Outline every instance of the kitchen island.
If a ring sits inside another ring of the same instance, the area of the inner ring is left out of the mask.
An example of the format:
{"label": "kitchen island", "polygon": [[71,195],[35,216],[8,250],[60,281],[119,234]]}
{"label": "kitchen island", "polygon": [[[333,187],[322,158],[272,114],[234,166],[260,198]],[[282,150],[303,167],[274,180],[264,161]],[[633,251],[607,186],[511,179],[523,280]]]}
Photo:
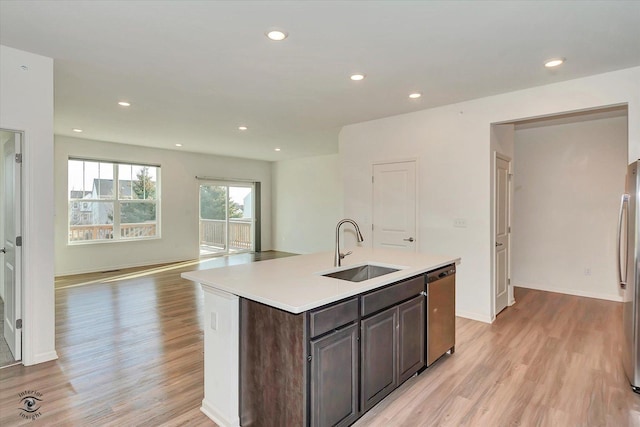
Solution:
{"label": "kitchen island", "polygon": [[[459,258],[393,251],[357,248],[343,262],[343,267],[333,267],[332,253],[303,255],[229,267],[183,273],[184,278],[200,283],[204,291],[205,371],[205,394],[201,410],[220,426],[277,425],[333,425],[332,412],[343,411],[348,415],[337,424],[349,424],[410,376],[424,367],[424,328],[403,327],[403,321],[424,325],[424,273],[459,262]],[[389,273],[357,282],[324,276],[360,265],[373,265]],[[374,349],[377,342],[387,342],[388,358],[392,365],[388,377],[378,373],[386,349],[374,350],[368,358],[367,349]],[[334,364],[342,368],[330,373],[326,368]]]}

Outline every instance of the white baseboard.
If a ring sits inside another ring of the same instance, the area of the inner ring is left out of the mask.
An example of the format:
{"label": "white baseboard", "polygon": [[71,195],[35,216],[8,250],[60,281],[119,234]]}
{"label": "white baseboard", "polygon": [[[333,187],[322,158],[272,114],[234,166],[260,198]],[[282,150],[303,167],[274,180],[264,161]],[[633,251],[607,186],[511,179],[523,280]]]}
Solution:
{"label": "white baseboard", "polygon": [[468,312],[456,310],[455,316],[460,317],[468,319],[482,322],[491,324],[490,323],[493,321],[490,316],[485,315],[471,312]]}
{"label": "white baseboard", "polygon": [[218,410],[203,399],[201,408],[200,409],[206,416],[215,422],[218,426],[223,427],[240,427],[239,417],[232,420],[228,419],[221,414]]}
{"label": "white baseboard", "polygon": [[58,359],[57,351],[53,350],[55,351],[50,351],[43,353],[38,354],[34,356],[32,360],[23,359],[23,363],[25,366],[29,366],[54,360]]}
{"label": "white baseboard", "polygon": [[571,295],[592,298],[612,301],[619,302],[624,301],[621,295],[613,294],[615,295],[593,292],[583,291],[572,289],[552,287],[552,286],[538,284],[526,283],[518,283],[511,286],[524,288]]}

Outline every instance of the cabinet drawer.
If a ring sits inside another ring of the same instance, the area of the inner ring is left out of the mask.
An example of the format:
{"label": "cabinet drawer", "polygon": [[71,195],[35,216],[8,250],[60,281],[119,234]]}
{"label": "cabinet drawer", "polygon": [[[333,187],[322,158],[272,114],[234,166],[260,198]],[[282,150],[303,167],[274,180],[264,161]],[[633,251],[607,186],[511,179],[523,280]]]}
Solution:
{"label": "cabinet drawer", "polygon": [[424,277],[422,275],[364,295],[362,298],[362,316],[366,316],[380,310],[408,299],[419,294],[424,290]]}
{"label": "cabinet drawer", "polygon": [[326,307],[310,312],[310,336],[312,338],[356,320],[358,317],[358,298],[357,297]]}

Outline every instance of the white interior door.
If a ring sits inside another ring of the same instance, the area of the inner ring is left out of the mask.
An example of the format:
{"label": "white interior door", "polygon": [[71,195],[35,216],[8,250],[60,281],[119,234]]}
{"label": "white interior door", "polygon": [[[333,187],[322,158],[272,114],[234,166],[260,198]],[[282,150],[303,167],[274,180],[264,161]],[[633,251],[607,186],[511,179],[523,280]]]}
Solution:
{"label": "white interior door", "polygon": [[495,287],[494,291],[495,297],[495,313],[496,315],[505,308],[508,304],[509,270],[509,258],[510,250],[509,231],[510,207],[509,194],[510,190],[509,185],[510,161],[497,155],[495,165],[495,255]]}
{"label": "white interior door", "polygon": [[16,160],[16,154],[20,154],[20,133],[15,133],[13,137],[6,141],[3,148],[4,155],[2,196],[4,209],[2,225],[4,238],[2,251],[4,286],[5,296],[4,337],[16,361],[21,359],[21,331],[17,324],[18,320],[21,319],[21,247],[16,244],[16,238],[20,233],[20,164]]}
{"label": "white interior door", "polygon": [[417,244],[416,225],[416,168],[415,161],[380,164],[374,164],[373,170],[373,247],[392,248],[410,251],[416,251]]}

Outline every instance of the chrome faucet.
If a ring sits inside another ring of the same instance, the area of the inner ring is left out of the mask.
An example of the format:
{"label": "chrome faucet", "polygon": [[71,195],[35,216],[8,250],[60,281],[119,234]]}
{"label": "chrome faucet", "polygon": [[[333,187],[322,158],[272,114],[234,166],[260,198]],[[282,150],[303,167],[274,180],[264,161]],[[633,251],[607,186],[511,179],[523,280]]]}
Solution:
{"label": "chrome faucet", "polygon": [[355,227],[357,239],[358,242],[363,242],[364,239],[360,231],[359,227],[355,221],[351,219],[343,219],[338,222],[336,229],[336,234],[335,255],[334,266],[338,267],[341,266],[341,260],[352,253],[351,250],[345,254],[340,252],[339,243],[339,234],[340,226],[345,223],[351,223]]}

